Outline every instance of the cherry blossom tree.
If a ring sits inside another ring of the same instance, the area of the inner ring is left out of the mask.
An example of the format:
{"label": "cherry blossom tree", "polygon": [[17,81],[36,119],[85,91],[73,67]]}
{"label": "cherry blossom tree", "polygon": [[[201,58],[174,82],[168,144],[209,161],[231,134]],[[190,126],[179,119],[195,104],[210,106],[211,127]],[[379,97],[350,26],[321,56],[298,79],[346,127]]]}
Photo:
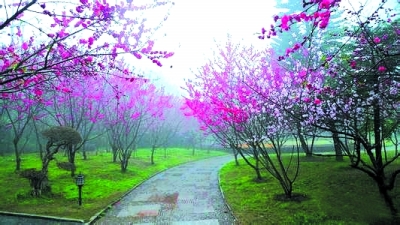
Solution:
{"label": "cherry blossom tree", "polygon": [[[44,96],[48,99],[46,106],[44,107],[47,117],[45,121],[41,121],[49,125],[68,126],[78,131],[82,137],[82,141],[78,144],[69,146],[65,150],[69,163],[75,166],[75,153],[79,150],[89,141],[98,137],[101,133],[94,135],[93,132],[96,127],[104,117],[104,113],[102,109],[103,105],[101,101],[108,101],[104,98],[104,88],[106,84],[103,79],[92,77],[82,77],[71,80],[63,80],[59,79],[58,83],[52,82],[52,89],[47,91]],[[71,170],[71,176],[74,177],[74,170]]]}
{"label": "cherry blossom tree", "polygon": [[[182,129],[183,121],[183,115],[180,109],[181,105],[181,102],[179,98],[170,96],[165,96],[165,101],[170,104],[165,106],[166,108],[164,109],[163,116],[159,118],[154,118],[157,119],[147,126],[149,126],[147,133],[148,144],[149,143],[151,147],[151,155],[150,160],[153,165],[155,163],[154,156],[156,149],[160,148],[164,148],[164,158],[168,157],[167,156],[167,147],[171,140],[176,137],[179,130]],[[169,100],[166,99],[169,98]]]}
{"label": "cherry blossom tree", "polygon": [[[163,51],[154,51],[152,36],[168,17],[168,10],[172,4],[168,1],[155,1],[141,5],[130,2],[126,3],[120,2],[79,0],[62,2],[32,0],[28,1],[4,1],[0,8],[0,35],[3,39],[0,49],[0,99],[3,105],[7,105],[7,113],[9,124],[13,131],[16,157],[16,169],[20,168],[20,158],[21,150],[18,144],[28,125],[31,121],[36,129],[38,120],[49,122],[42,114],[34,115],[37,108],[45,109],[51,105],[55,106],[50,114],[59,125],[66,125],[79,129],[85,138],[82,144],[87,141],[90,133],[94,126],[93,122],[102,116],[95,108],[99,106],[89,100],[99,100],[94,96],[82,96],[81,100],[77,102],[78,91],[71,92],[71,84],[77,87],[81,84],[87,84],[89,88],[96,84],[96,77],[100,79],[106,79],[109,69],[122,71],[121,76],[132,80],[138,78],[133,72],[120,64],[115,64],[122,55],[131,56],[136,59],[147,58],[157,65],[162,66],[161,59],[170,57],[174,53]],[[159,15],[158,26],[146,16],[146,12],[158,9],[164,10]],[[65,109],[62,114],[58,110],[56,103],[70,103],[69,115]],[[81,145],[73,145],[74,149],[68,150],[69,162],[74,162],[75,153]],[[58,102],[49,100],[50,95],[57,98]],[[80,103],[81,110],[75,110]],[[36,133],[39,142],[39,134],[38,129]],[[88,77],[92,78],[89,85]]]}
{"label": "cherry blossom tree", "polygon": [[18,172],[21,168],[21,156],[23,152],[24,148],[21,144],[22,137],[28,128],[33,119],[36,119],[36,117],[40,108],[39,104],[37,104],[38,99],[34,96],[31,91],[27,89],[16,93],[12,93],[2,100],[2,110],[4,110],[2,117],[6,118],[4,126],[6,127],[8,131],[12,133],[12,141],[14,149],[16,168]]}
{"label": "cherry blossom tree", "polygon": [[164,109],[169,106],[169,98],[167,98],[153,85],[146,79],[140,79],[134,80],[118,77],[117,76],[108,80],[110,85],[107,90],[106,97],[111,100],[105,106],[105,112],[104,123],[106,127],[111,147],[114,153],[114,160],[118,155],[121,165],[121,172],[126,172],[130,158],[138,142],[143,136],[149,128],[148,126],[152,121],[162,117]]}
{"label": "cherry blossom tree", "polygon": [[[288,104],[295,103],[301,107],[301,116],[297,118],[303,125],[311,125],[338,135],[351,138],[354,142],[354,152],[350,154],[351,166],[365,173],[376,182],[379,192],[393,215],[398,214],[389,191],[395,187],[396,178],[400,170],[389,171],[387,167],[399,157],[397,153],[388,159],[383,147],[384,138],[390,137],[399,124],[399,104],[398,93],[399,89],[398,68],[400,49],[398,44],[399,28],[395,11],[386,5],[387,1],[381,1],[371,13],[365,16],[365,4],[359,9],[346,9],[347,16],[346,21],[349,26],[345,26],[342,32],[335,34],[339,44],[314,53],[314,57],[319,57],[314,63],[301,65],[305,72],[297,74],[300,82],[292,83],[303,96],[293,95]],[[304,12],[274,17],[277,23],[268,32],[262,28],[261,39],[278,33],[277,31],[290,32],[290,27],[302,22],[310,22],[314,28],[302,41],[287,49],[285,55],[277,58],[281,60],[285,60],[297,52],[310,50],[319,39],[328,33],[330,16],[335,13],[340,5],[340,1],[330,0],[303,2]],[[365,150],[367,157],[363,157],[361,153],[361,146]]]}
{"label": "cherry blossom tree", "polygon": [[[299,163],[294,163],[294,174],[289,174],[288,165],[284,166],[281,155],[285,137],[293,134],[286,132],[280,132],[289,126],[282,126],[286,121],[284,114],[273,103],[265,98],[277,98],[283,101],[286,96],[277,86],[284,81],[271,78],[279,78],[278,67],[274,67],[268,64],[268,58],[262,56],[271,55],[270,51],[261,52],[251,47],[236,45],[229,40],[223,47],[219,46],[217,56],[200,69],[196,80],[187,83],[187,89],[189,93],[186,104],[192,111],[193,115],[197,117],[204,125],[204,129],[210,132],[215,132],[217,137],[223,138],[227,135],[233,135],[227,138],[229,145],[237,149],[244,159],[256,172],[257,178],[261,179],[260,166],[275,177],[279,182],[288,198],[292,197],[293,183],[297,176]],[[273,146],[274,154],[278,156],[278,162],[271,160],[269,146]],[[255,159],[255,166],[245,158],[246,151]],[[269,123],[261,122],[260,118],[265,118],[268,114],[271,118]]]}
{"label": "cherry blossom tree", "polygon": [[[119,3],[105,0],[101,1],[78,0],[67,2],[41,1],[33,0],[27,2],[15,0],[2,5],[0,21],[0,35],[4,38],[0,50],[0,92],[4,97],[9,93],[18,91],[25,88],[62,77],[71,78],[82,76],[97,76],[107,67],[117,67],[113,62],[118,56],[124,54],[133,56],[138,59],[146,57],[159,66],[162,66],[160,59],[171,57],[173,53],[153,50],[154,41],[151,40],[151,36],[167,18],[168,9],[172,4],[168,1],[154,1],[140,6],[133,2],[127,3],[123,1]],[[164,17],[160,19],[160,24],[155,27],[147,27],[146,11],[150,11],[159,8],[165,8]],[[39,89],[35,94],[40,95]]]}

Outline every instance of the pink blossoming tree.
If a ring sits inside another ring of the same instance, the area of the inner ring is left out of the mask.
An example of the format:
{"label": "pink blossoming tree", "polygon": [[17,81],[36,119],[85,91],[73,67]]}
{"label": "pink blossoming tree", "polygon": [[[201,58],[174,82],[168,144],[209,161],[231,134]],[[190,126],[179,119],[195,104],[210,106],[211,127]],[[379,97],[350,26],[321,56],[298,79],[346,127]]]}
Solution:
{"label": "pink blossoming tree", "polygon": [[110,85],[107,87],[105,96],[110,101],[104,102],[104,122],[109,140],[114,156],[114,161],[118,156],[121,166],[121,172],[126,172],[129,164],[129,160],[136,148],[138,142],[146,132],[154,121],[163,116],[164,109],[170,106],[170,98],[164,95],[162,91],[158,89],[146,79],[131,80],[117,76],[113,76],[108,81]]}
{"label": "pink blossoming tree", "polygon": [[[338,143],[345,149],[351,149],[341,141],[351,139],[354,143],[354,150],[346,151],[351,161],[351,166],[365,173],[376,182],[379,192],[393,215],[397,215],[397,210],[389,192],[395,187],[396,178],[400,170],[389,171],[387,167],[399,157],[397,153],[391,158],[384,148],[384,140],[392,135],[399,125],[399,71],[397,66],[399,61],[400,49],[398,43],[399,31],[398,19],[394,10],[386,7],[386,1],[382,1],[370,15],[362,15],[366,6],[362,6],[359,11],[345,10],[347,25],[334,36],[329,35],[329,17],[337,11],[341,1],[329,0],[304,2],[304,12],[275,17],[277,23],[268,32],[262,29],[261,39],[270,35],[277,35],[275,31],[290,32],[290,27],[303,22],[311,22],[314,28],[303,41],[287,49],[285,56],[278,57],[279,60],[286,60],[299,63],[293,56],[297,54],[301,54],[305,51],[314,55],[314,59],[308,64],[300,63],[306,73],[299,73],[300,81],[295,85],[303,96],[294,95],[290,102],[300,105],[301,113],[296,119],[304,125],[310,125],[330,132],[338,137]],[[337,39],[336,45],[331,45],[327,48],[316,51],[312,49],[321,37],[323,41],[333,37]],[[363,157],[361,147],[365,150],[367,157]]]}
{"label": "pink blossoming tree", "polygon": [[[298,160],[285,165],[282,156],[284,145],[288,137],[296,135],[290,131],[287,116],[284,110],[280,111],[277,104],[273,105],[267,98],[278,99],[283,102],[286,95],[279,95],[279,88],[280,81],[272,78],[271,74],[277,74],[279,69],[276,64],[272,65],[268,64],[268,55],[272,55],[270,51],[260,52],[251,47],[243,47],[228,41],[224,47],[219,46],[218,55],[200,70],[195,81],[187,83],[189,95],[186,104],[192,111],[193,115],[197,117],[204,125],[206,130],[216,135],[226,145],[235,148],[248,164],[255,170],[258,179],[261,179],[261,168],[276,178],[282,187],[285,197],[289,198],[293,197],[293,184],[297,177],[299,165]],[[248,153],[255,159],[255,165],[246,158]],[[272,158],[271,153],[278,157],[277,162]]]}
{"label": "pink blossoming tree", "polygon": [[[157,1],[143,5],[137,5],[133,3],[112,3],[106,0],[100,1],[77,0],[70,3],[65,2],[41,1],[33,0],[28,2],[16,1],[7,2],[2,8],[3,13],[0,19],[0,34],[5,40],[0,47],[0,92],[3,96],[16,91],[61,77],[73,78],[77,76],[97,76],[107,67],[116,67],[114,61],[120,54],[129,54],[139,59],[145,56],[158,66],[162,66],[160,59],[170,57],[173,53],[162,51],[156,51],[152,48],[154,44],[150,36],[158,27],[146,27],[146,19],[144,12],[159,7],[167,7],[171,5],[169,1]],[[166,16],[161,20],[167,20]]]}

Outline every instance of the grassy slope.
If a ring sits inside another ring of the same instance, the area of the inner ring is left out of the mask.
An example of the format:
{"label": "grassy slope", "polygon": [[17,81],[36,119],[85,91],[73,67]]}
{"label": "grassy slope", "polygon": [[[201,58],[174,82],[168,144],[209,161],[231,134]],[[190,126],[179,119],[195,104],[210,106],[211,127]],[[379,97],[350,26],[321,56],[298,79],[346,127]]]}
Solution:
{"label": "grassy slope", "polygon": [[[58,169],[53,160],[49,171],[49,175],[54,195],[50,197],[33,198],[27,194],[30,190],[28,179],[21,178],[14,172],[15,164],[12,156],[0,157],[1,172],[0,177],[0,210],[5,211],[30,213],[81,219],[87,221],[100,210],[123,195],[133,187],[158,172],[170,167],[186,162],[208,157],[222,155],[226,153],[211,150],[209,154],[205,151],[196,151],[195,156],[191,155],[191,150],[181,149],[168,149],[167,159],[163,158],[164,152],[163,150],[156,151],[155,160],[155,165],[150,164],[150,149],[140,149],[135,157],[131,157],[128,171],[124,174],[120,173],[120,163],[112,163],[112,157],[110,153],[101,153],[97,155],[90,155],[88,160],[83,161],[79,155],[76,161],[77,169],[77,173],[82,172],[85,177],[85,184],[82,189],[83,206],[79,207],[77,203],[77,187],[74,179],[70,177],[70,172]],[[40,168],[40,161],[37,154],[24,154],[22,164],[22,169],[33,168]],[[59,162],[68,160],[60,154],[56,155]]]}
{"label": "grassy slope", "polygon": [[[338,163],[332,159],[322,159],[315,161],[307,161],[303,158],[301,164],[300,176],[294,184],[294,192],[304,194],[309,199],[301,202],[284,202],[274,200],[274,196],[283,192],[278,182],[272,176],[265,174],[266,182],[258,183],[253,182],[254,172],[242,161],[240,166],[236,166],[231,162],[221,169],[221,185],[227,200],[241,224],[368,224],[375,223],[386,224],[390,219],[389,211],[378,193],[375,183],[365,174],[349,167],[347,162]],[[400,194],[399,184],[393,192],[395,196]],[[400,208],[400,199],[395,199],[397,207]],[[396,168],[400,165],[397,161]]]}

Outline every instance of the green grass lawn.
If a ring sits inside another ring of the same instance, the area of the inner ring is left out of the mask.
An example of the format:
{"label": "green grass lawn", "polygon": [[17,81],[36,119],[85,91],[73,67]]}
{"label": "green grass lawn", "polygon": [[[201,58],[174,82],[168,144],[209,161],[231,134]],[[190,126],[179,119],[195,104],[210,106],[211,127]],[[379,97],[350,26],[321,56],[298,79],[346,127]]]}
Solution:
{"label": "green grass lawn", "polygon": [[[255,173],[242,159],[240,166],[235,166],[233,162],[227,164],[220,172],[221,185],[228,203],[231,207],[240,224],[390,224],[391,218],[390,213],[381,197],[373,180],[365,174],[350,167],[348,162],[337,162],[332,158],[313,158],[316,160],[307,160],[303,156],[301,163],[299,178],[294,184],[294,193],[304,194],[306,198],[300,202],[274,200],[275,195],[283,193],[278,181],[268,174],[264,172],[265,182],[258,183],[254,181]],[[397,184],[392,194],[397,197],[400,193],[400,185]],[[400,210],[400,198],[395,198],[396,205]],[[396,162],[392,169],[399,167],[400,163]]]}
{"label": "green grass lawn", "polygon": [[[0,157],[1,170],[0,177],[0,211],[28,213],[79,219],[87,221],[94,215],[125,194],[135,186],[158,172],[185,162],[227,154],[223,152],[199,150],[192,157],[192,151],[178,148],[168,150],[167,158],[164,158],[164,150],[160,150],[156,151],[155,160],[155,165],[150,165],[150,149],[139,149],[135,157],[131,157],[127,173],[120,173],[120,163],[113,163],[111,153],[102,152],[95,155],[89,155],[88,160],[82,160],[81,156],[77,155],[76,159],[77,173],[82,173],[85,177],[85,184],[82,189],[83,206],[78,206],[78,192],[74,178],[70,177],[70,172],[57,168],[54,159],[49,167],[49,177],[51,184],[53,196],[43,196],[36,198],[32,197],[28,194],[30,191],[29,180],[22,178],[15,171],[14,155]],[[22,169],[35,168],[40,169],[41,165],[38,154],[23,154]],[[56,157],[58,161],[68,161],[61,153],[58,153]]]}

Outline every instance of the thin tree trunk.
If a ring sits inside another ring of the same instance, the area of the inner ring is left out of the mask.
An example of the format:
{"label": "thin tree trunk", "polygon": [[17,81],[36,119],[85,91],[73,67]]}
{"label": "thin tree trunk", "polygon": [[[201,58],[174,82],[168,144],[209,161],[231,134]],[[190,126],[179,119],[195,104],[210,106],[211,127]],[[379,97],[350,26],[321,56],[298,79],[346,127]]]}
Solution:
{"label": "thin tree trunk", "polygon": [[239,166],[238,155],[238,153],[235,149],[233,154],[234,154],[235,161],[235,165],[238,166]]}
{"label": "thin tree trunk", "polygon": [[127,164],[126,160],[121,160],[121,172],[124,173],[127,171]]}
{"label": "thin tree trunk", "polygon": [[19,138],[14,138],[13,142],[15,153],[15,155],[16,169],[14,170],[19,171],[20,171],[21,167],[21,159],[20,152],[18,146]]}
{"label": "thin tree trunk", "polygon": [[[254,165],[251,163],[250,162],[244,155],[241,151],[238,151],[238,152],[242,157],[248,166],[249,165],[256,173],[257,179],[260,180],[262,179],[261,172],[260,174],[259,168],[258,168]],[[257,161],[259,160],[257,159],[256,159]]]}
{"label": "thin tree trunk", "polygon": [[[82,148],[82,150],[83,160],[87,160],[87,154],[85,148]],[[96,151],[97,153],[97,150]]]}
{"label": "thin tree trunk", "polygon": [[152,146],[151,157],[151,164],[154,165],[154,155],[156,148],[156,146],[154,145]]}
{"label": "thin tree trunk", "polygon": [[262,177],[260,168],[257,166],[255,169],[257,177],[257,180],[262,180]]}
{"label": "thin tree trunk", "polygon": [[335,153],[336,161],[343,161],[343,155],[340,140],[338,134],[339,133],[333,132],[332,134],[332,138],[334,143],[334,147]]}
{"label": "thin tree trunk", "polygon": [[68,159],[69,163],[70,163],[74,166],[71,169],[71,177],[74,177],[75,175],[75,158],[76,146],[75,146],[69,145],[71,146],[67,146],[68,155]]}
{"label": "thin tree trunk", "polygon": [[122,151],[120,156],[121,168],[121,172],[124,173],[128,170],[127,169],[129,162],[130,157],[132,152],[128,149],[123,152]]}
{"label": "thin tree trunk", "polygon": [[304,136],[301,131],[301,126],[300,122],[297,122],[297,135],[298,135],[301,146],[306,155],[306,157],[312,157],[312,151],[310,151],[310,148],[309,148],[307,143],[304,137]]}
{"label": "thin tree trunk", "polygon": [[394,134],[395,144],[395,153],[397,156],[398,152],[398,144],[399,146],[398,141],[397,133],[395,130]]}
{"label": "thin tree trunk", "polygon": [[117,148],[113,145],[111,146],[112,154],[112,162],[115,162],[113,163],[117,162],[117,152],[118,154]]}
{"label": "thin tree trunk", "polygon": [[377,180],[376,180],[378,184],[379,192],[383,198],[387,207],[388,207],[391,212],[392,216],[397,216],[398,211],[397,210],[393,202],[393,200],[389,193],[389,192],[384,183],[383,178],[377,178]]}
{"label": "thin tree trunk", "polygon": [[40,141],[39,137],[39,133],[36,122],[35,123],[35,119],[31,120],[33,121],[33,124],[35,129],[36,137],[36,141],[39,147],[40,158],[42,159],[43,157],[44,152],[43,151],[43,146],[41,142]]}

